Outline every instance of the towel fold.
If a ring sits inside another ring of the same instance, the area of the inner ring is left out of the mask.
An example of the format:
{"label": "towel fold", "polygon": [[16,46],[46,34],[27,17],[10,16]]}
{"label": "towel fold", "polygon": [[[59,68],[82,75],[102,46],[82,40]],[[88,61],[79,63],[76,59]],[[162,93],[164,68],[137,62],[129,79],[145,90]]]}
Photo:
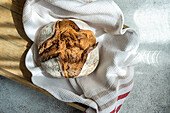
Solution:
{"label": "towel fold", "polygon": [[37,36],[38,30],[43,26],[51,22],[55,22],[62,19],[79,19],[85,22],[90,26],[96,37],[97,42],[99,42],[99,64],[95,71],[89,75],[80,78],[60,79],[48,76],[46,73],[41,70],[40,65],[37,59],[37,46],[34,42],[31,48],[28,52],[25,60],[26,66],[32,74],[32,82],[36,85],[46,90],[59,100],[67,102],[76,102],[84,104],[90,107],[86,111],[86,113],[110,113],[119,112],[120,108],[133,86],[134,66],[138,61],[137,54],[136,52],[139,44],[138,36],[134,30],[129,28],[123,30],[124,19],[123,14],[119,7],[111,0],[107,0],[103,1],[99,0],[94,1],[80,0],[27,0],[24,7],[23,16],[23,22],[25,31],[29,38],[34,41]]}

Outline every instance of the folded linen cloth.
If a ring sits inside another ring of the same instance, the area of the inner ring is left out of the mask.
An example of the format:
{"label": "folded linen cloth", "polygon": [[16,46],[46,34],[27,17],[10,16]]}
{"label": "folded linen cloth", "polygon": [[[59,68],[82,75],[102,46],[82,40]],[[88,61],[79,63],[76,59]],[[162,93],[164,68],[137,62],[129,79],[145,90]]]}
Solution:
{"label": "folded linen cloth", "polygon": [[36,85],[46,90],[59,100],[67,102],[76,102],[84,104],[90,107],[86,111],[86,113],[110,113],[118,112],[122,104],[129,93],[133,86],[134,66],[138,61],[137,54],[136,52],[139,44],[138,36],[134,30],[129,28],[123,30],[124,19],[123,14],[119,7],[115,3],[114,1],[110,0],[101,1],[101,0],[90,1],[84,0],[69,0],[65,1],[61,0],[27,0],[24,7],[23,16],[23,22],[25,31],[29,38],[34,41],[37,35],[38,30],[43,26],[51,22],[55,22],[62,19],[79,19],[87,23],[91,28],[94,33],[99,44],[99,51],[100,55],[99,64],[95,71],[89,75],[80,78],[60,79],[55,78],[48,75],[40,68],[40,64],[37,60],[37,46],[34,42],[31,48],[28,52],[25,60],[26,66],[32,74],[32,82]]}

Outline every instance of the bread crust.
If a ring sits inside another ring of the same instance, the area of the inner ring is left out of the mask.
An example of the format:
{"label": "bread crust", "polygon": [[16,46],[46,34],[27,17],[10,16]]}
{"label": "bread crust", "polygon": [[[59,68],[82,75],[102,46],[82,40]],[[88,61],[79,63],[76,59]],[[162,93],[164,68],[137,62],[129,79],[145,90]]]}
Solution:
{"label": "bread crust", "polygon": [[[65,77],[66,78],[73,78],[78,77],[85,76],[89,74],[94,71],[97,66],[99,62],[99,51],[97,45],[97,43],[92,49],[92,47],[88,49],[89,52],[87,53],[85,62],[84,63],[79,74],[75,75],[73,73],[73,76],[68,76],[64,71],[59,57],[51,58],[50,58],[47,60],[41,62],[41,66],[43,70],[54,77],[61,78]],[[39,53],[41,53],[41,46],[43,43],[45,41],[52,37],[55,33],[57,26],[56,28],[57,23],[49,23],[40,30],[40,33],[38,37],[37,42],[36,40],[39,49]],[[90,28],[87,24],[82,21],[74,19],[69,19],[72,21],[79,27],[74,29],[80,30],[79,29],[79,28],[85,30],[83,31],[90,30]]]}

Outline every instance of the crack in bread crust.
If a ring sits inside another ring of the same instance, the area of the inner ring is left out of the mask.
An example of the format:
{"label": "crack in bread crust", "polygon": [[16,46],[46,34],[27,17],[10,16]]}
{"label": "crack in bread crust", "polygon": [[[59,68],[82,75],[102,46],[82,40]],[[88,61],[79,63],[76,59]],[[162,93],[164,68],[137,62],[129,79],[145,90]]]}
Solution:
{"label": "crack in bread crust", "polygon": [[57,58],[61,67],[63,74],[65,78],[72,78],[76,76],[80,73],[83,66],[87,58],[88,53],[94,49],[97,46],[96,39],[92,31],[88,30],[83,30],[78,27],[73,21],[69,20],[63,20],[61,21],[57,21],[55,25],[55,30],[54,35],[50,38],[46,40],[40,45],[39,49],[40,61],[43,62],[53,58]]}

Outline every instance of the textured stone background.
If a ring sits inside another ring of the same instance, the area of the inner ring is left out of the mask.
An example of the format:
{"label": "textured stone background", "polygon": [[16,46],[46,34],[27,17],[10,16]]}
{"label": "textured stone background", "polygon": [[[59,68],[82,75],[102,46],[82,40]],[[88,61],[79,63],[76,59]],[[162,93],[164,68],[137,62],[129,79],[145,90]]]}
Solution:
{"label": "textured stone background", "polygon": [[[125,24],[133,28],[135,28],[140,35],[141,44],[139,48],[139,52],[142,59],[140,63],[136,66],[135,71],[135,82],[134,87],[121,109],[119,113],[170,113],[170,51],[170,0],[115,0],[122,10],[124,14],[125,20]],[[82,112],[52,98],[35,91],[10,80],[0,76],[0,113],[82,113]]]}

